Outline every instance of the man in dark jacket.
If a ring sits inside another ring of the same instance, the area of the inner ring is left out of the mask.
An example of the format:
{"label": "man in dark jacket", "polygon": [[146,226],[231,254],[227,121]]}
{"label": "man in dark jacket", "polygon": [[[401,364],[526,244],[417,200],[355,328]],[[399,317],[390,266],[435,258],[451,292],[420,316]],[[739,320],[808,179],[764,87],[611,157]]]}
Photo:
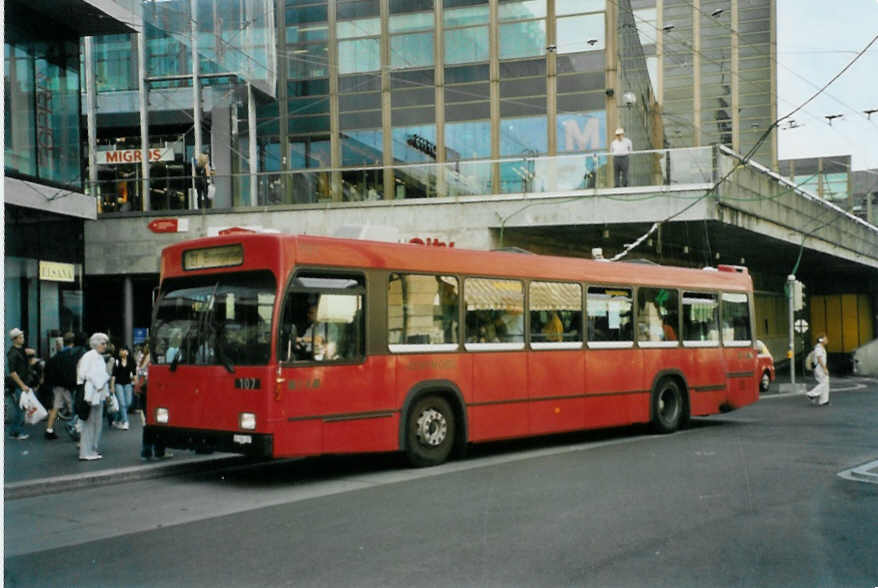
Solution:
{"label": "man in dark jacket", "polygon": [[45,383],[53,392],[52,406],[49,412],[47,426],[44,436],[50,441],[59,438],[53,429],[59,410],[66,407],[69,414],[73,414],[73,404],[72,395],[76,382],[76,367],[78,360],[74,355],[74,336],[73,332],[66,332],[63,338],[64,347],[47,361],[45,369]]}
{"label": "man in dark jacket", "polygon": [[21,396],[23,392],[32,390],[29,384],[31,380],[30,363],[26,353],[24,332],[18,328],[13,328],[9,334],[12,345],[7,352],[7,365],[9,373],[8,380],[8,392],[12,397],[13,412],[10,430],[10,438],[18,440],[25,440],[30,436],[23,432],[24,418],[24,412],[19,405]]}

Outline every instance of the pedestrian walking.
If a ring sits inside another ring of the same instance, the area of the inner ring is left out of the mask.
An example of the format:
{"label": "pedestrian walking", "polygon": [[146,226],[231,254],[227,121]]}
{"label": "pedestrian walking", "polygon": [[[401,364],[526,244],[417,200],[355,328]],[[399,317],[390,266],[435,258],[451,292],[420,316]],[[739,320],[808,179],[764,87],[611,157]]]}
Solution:
{"label": "pedestrian walking", "polygon": [[830,386],[826,347],[829,340],[825,333],[821,333],[818,337],[817,342],[813,351],[813,365],[814,375],[817,380],[817,385],[806,393],[813,405],[824,407],[830,405]]}
{"label": "pedestrian walking", "polygon": [[23,432],[25,414],[19,404],[23,392],[32,391],[30,383],[31,379],[30,364],[25,346],[24,332],[18,328],[14,328],[8,333],[12,346],[7,352],[7,366],[9,373],[7,381],[7,392],[12,398],[12,420],[10,424],[10,438],[17,440],[25,440],[30,436]]}
{"label": "pedestrian walking", "polygon": [[79,459],[84,461],[99,460],[103,457],[99,452],[99,447],[103,421],[103,406],[110,393],[108,384],[110,379],[106,362],[103,356],[109,339],[105,333],[94,333],[89,340],[91,350],[84,354],[80,360],[77,369],[77,381],[84,386],[84,399],[91,407],[88,418],[83,424],[80,443]]}
{"label": "pedestrian walking", "polygon": [[70,364],[75,336],[72,332],[66,332],[62,340],[62,348],[47,361],[44,374],[45,384],[52,389],[52,405],[49,411],[47,426],[44,435],[47,440],[54,440],[59,437],[53,428],[60,410],[66,410],[66,414],[73,414],[72,390],[76,380],[68,382],[65,378],[66,365]]}
{"label": "pedestrian walking", "polygon": [[131,357],[127,346],[121,345],[119,352],[119,356],[116,362],[114,369],[113,377],[115,393],[119,404],[119,408],[112,426],[117,429],[124,430],[129,430],[128,409],[132,402],[133,398],[133,384],[136,373],[136,365]]}

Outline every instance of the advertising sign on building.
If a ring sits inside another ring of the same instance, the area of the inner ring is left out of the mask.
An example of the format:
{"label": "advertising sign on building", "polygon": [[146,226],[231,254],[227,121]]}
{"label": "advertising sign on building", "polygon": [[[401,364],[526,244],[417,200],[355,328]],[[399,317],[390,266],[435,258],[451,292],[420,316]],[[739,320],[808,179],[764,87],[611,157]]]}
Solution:
{"label": "advertising sign on building", "polygon": [[39,261],[39,272],[40,280],[46,281],[67,282],[71,283],[75,281],[75,268],[74,264],[45,261]]}
{"label": "advertising sign on building", "polygon": [[[124,149],[120,150],[98,151],[96,154],[96,160],[97,164],[111,164],[109,165],[140,163],[142,160],[142,149]],[[166,161],[173,161],[175,154],[173,148],[169,147],[153,148],[148,150],[149,162]]]}

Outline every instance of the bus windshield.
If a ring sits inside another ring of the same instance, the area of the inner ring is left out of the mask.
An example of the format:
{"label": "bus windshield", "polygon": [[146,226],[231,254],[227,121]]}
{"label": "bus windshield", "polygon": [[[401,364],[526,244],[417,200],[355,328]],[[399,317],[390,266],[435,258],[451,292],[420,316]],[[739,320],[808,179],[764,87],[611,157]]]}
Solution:
{"label": "bus windshield", "polygon": [[167,279],[164,284],[156,308],[152,331],[152,362],[159,364],[170,364],[173,370],[178,365],[222,365],[232,372],[235,365],[266,365],[270,360],[272,316],[276,293],[276,283],[272,273],[265,271]]}

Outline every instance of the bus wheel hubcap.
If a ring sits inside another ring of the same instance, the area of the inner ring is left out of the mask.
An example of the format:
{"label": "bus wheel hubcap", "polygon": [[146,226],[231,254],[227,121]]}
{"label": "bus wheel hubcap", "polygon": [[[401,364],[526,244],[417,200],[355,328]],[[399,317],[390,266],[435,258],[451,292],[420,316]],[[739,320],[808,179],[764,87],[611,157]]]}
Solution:
{"label": "bus wheel hubcap", "polygon": [[434,409],[426,409],[420,416],[417,421],[417,434],[422,443],[433,447],[440,445],[446,437],[447,431],[447,422],[443,414]]}
{"label": "bus wheel hubcap", "polygon": [[664,420],[667,421],[674,419],[679,408],[676,396],[673,390],[665,390],[661,395],[659,401],[659,411]]}

